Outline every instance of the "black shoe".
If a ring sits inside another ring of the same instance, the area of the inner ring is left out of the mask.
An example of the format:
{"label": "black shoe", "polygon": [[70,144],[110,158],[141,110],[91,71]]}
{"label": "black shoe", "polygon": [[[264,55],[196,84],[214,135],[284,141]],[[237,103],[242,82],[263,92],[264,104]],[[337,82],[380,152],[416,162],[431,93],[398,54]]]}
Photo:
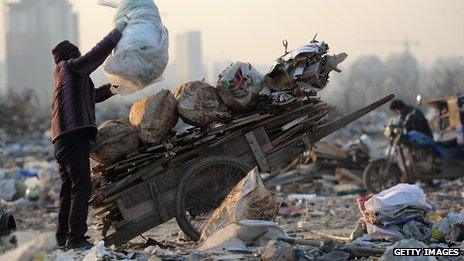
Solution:
{"label": "black shoe", "polygon": [[66,236],[62,236],[56,235],[56,240],[58,248],[62,248],[66,247],[66,245],[67,241]]}
{"label": "black shoe", "polygon": [[68,240],[66,244],[66,248],[71,249],[83,249],[87,250],[92,248],[94,245],[85,239],[84,238],[82,239],[71,241]]}

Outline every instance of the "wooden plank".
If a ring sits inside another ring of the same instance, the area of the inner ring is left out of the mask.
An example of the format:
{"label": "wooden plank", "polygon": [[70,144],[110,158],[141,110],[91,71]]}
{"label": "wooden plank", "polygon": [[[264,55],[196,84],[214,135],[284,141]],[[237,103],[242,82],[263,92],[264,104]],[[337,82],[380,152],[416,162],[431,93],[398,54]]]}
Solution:
{"label": "wooden plank", "polygon": [[148,182],[144,182],[129,188],[125,190],[123,194],[122,193],[121,198],[126,208],[130,208],[139,204],[144,201],[149,200],[151,200],[149,183]]}
{"label": "wooden plank", "polygon": [[376,101],[369,105],[356,111],[341,117],[329,123],[322,127],[314,134],[309,136],[310,142],[314,144],[316,142],[336,131],[341,128],[358,119],[388,102],[392,100],[395,96],[392,94],[381,99]]}
{"label": "wooden plank", "polygon": [[[109,246],[114,245],[118,246],[127,242],[139,235],[163,223],[161,218],[159,215],[159,211],[155,208],[150,212],[138,218],[131,220],[125,220],[120,222],[115,232],[111,234],[104,238],[105,244]],[[175,189],[171,189],[164,192],[161,197],[165,200],[165,204],[168,215],[171,218],[175,216]],[[152,200],[149,201],[153,202]]]}
{"label": "wooden plank", "polygon": [[160,192],[157,187],[155,182],[151,181],[153,182],[149,182],[151,196],[157,207],[159,214],[161,218],[162,222],[166,222],[170,219],[169,218],[168,214],[164,206],[164,204],[160,199],[159,194],[160,196]]}
{"label": "wooden plank", "polygon": [[124,219],[124,220],[129,221],[135,220],[149,213],[155,209],[155,207],[154,203],[151,199],[140,202],[136,205],[131,207],[126,207],[122,199],[118,199],[117,202],[118,208],[122,215]]}
{"label": "wooden plank", "polygon": [[237,119],[233,121],[232,122],[232,123],[215,128],[209,131],[210,134],[213,134],[237,128],[241,126],[245,125],[265,119],[271,117],[271,116],[272,115],[268,114],[259,115],[261,114],[256,114],[246,117]]}
{"label": "wooden plank", "polygon": [[266,172],[270,171],[270,167],[265,157],[253,132],[249,132],[245,134],[245,136],[252,151],[260,167],[261,171]]}
{"label": "wooden plank", "polygon": [[340,148],[327,142],[319,142],[317,146],[314,150],[314,154],[315,152],[317,158],[317,154],[325,154],[325,155],[334,157],[334,158],[343,160],[348,158],[348,153]]}
{"label": "wooden plank", "polygon": [[275,148],[267,154],[266,153],[266,158],[269,163],[271,168],[271,172],[278,169],[278,168],[291,162],[299,155],[305,151],[306,147],[302,140],[293,140],[288,144],[279,148]]}
{"label": "wooden plank", "polygon": [[137,236],[154,227],[162,223],[161,222],[160,218],[154,210],[153,212],[147,214],[128,224],[121,227],[115,232],[104,238],[105,245],[111,246],[112,245],[119,246],[129,241]]}
{"label": "wooden plank", "polygon": [[274,147],[280,144],[284,141],[289,138],[294,134],[302,130],[303,130],[304,125],[303,124],[299,124],[286,131],[281,135],[272,141],[272,144]]}

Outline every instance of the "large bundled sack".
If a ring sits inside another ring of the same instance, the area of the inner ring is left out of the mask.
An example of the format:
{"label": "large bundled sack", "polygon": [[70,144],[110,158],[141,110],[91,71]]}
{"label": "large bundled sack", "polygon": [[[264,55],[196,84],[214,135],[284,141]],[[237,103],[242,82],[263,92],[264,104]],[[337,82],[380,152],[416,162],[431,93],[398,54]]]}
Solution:
{"label": "large bundled sack", "polygon": [[372,237],[376,239],[385,239],[391,241],[399,241],[408,238],[416,238],[420,240],[426,240],[430,238],[431,234],[431,230],[426,217],[433,208],[426,201],[426,196],[421,188],[416,185],[406,184],[401,183],[377,194],[373,196],[364,203],[365,209],[364,213],[367,218],[366,223],[367,233]]}
{"label": "large bundled sack", "polygon": [[203,127],[211,123],[231,117],[225,105],[219,97],[217,89],[202,81],[192,81],[183,84],[177,88],[174,94],[178,102],[178,112],[183,121],[191,125]]}
{"label": "large bundled sack", "polygon": [[264,80],[264,76],[260,73],[248,63],[238,62],[232,64],[219,75],[218,78],[217,87],[219,95],[226,105],[231,111],[244,111],[253,108],[263,85]]}
{"label": "large bundled sack", "polygon": [[416,211],[429,212],[432,208],[426,201],[426,196],[422,189],[419,186],[415,185],[400,183],[371,197],[368,201],[365,202],[366,214],[374,223],[385,223],[396,219],[400,213],[407,209],[411,209]]}
{"label": "large bundled sack", "polygon": [[117,8],[117,12],[114,18],[114,23],[117,24],[123,21],[129,17],[128,26],[124,29],[122,38],[119,42],[114,52],[107,61],[104,67],[111,84],[119,86],[117,90],[119,94],[126,95],[143,88],[155,82],[160,81],[169,59],[168,50],[169,43],[168,36],[168,30],[163,26],[158,9],[153,0],[99,0],[99,4]]}
{"label": "large bundled sack", "polygon": [[177,109],[177,102],[173,94],[168,90],[164,89],[156,94],[137,101],[132,105],[129,117],[130,123],[138,128],[141,140],[146,143],[153,143],[157,144],[168,135],[168,134],[176,124],[178,120]]}
{"label": "large bundled sack", "polygon": [[110,120],[103,123],[99,126],[95,144],[92,146],[90,156],[94,160],[103,164],[109,164],[123,158],[127,155],[137,150],[139,143],[139,136],[137,130],[126,121],[118,120]]}
{"label": "large bundled sack", "polygon": [[255,168],[233,188],[227,197],[213,213],[204,227],[200,240],[203,241],[210,237],[215,232],[232,223],[247,219],[254,220],[272,220],[277,216],[280,204],[273,193],[265,188],[257,168]]}

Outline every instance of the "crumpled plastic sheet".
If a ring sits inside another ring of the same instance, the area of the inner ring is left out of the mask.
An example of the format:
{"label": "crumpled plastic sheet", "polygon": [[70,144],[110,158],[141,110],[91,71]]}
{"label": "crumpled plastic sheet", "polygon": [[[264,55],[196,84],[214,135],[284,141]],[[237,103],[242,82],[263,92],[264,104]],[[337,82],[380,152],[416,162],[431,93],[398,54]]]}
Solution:
{"label": "crumpled plastic sheet", "polygon": [[432,235],[435,239],[439,240],[443,240],[450,241],[451,239],[452,229],[454,224],[460,223],[464,223],[464,212],[460,213],[450,212],[446,217],[434,223],[432,229]]}

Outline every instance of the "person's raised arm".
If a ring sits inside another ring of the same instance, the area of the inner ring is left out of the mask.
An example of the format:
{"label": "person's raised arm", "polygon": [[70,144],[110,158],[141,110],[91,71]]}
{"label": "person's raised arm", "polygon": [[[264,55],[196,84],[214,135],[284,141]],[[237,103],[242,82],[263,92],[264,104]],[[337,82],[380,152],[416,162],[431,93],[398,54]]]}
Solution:
{"label": "person's raised arm", "polygon": [[104,85],[103,85],[98,88],[95,89],[94,98],[94,102],[97,103],[103,102],[111,97],[115,94],[112,90],[111,88],[117,88],[117,86],[114,86],[109,83]]}
{"label": "person's raised arm", "polygon": [[93,48],[86,54],[74,59],[69,59],[68,63],[71,68],[81,74],[90,74],[98,68],[106,59],[110,55],[111,51],[115,48],[122,36],[122,31],[126,25],[126,22],[122,22],[114,29],[102,40]]}

